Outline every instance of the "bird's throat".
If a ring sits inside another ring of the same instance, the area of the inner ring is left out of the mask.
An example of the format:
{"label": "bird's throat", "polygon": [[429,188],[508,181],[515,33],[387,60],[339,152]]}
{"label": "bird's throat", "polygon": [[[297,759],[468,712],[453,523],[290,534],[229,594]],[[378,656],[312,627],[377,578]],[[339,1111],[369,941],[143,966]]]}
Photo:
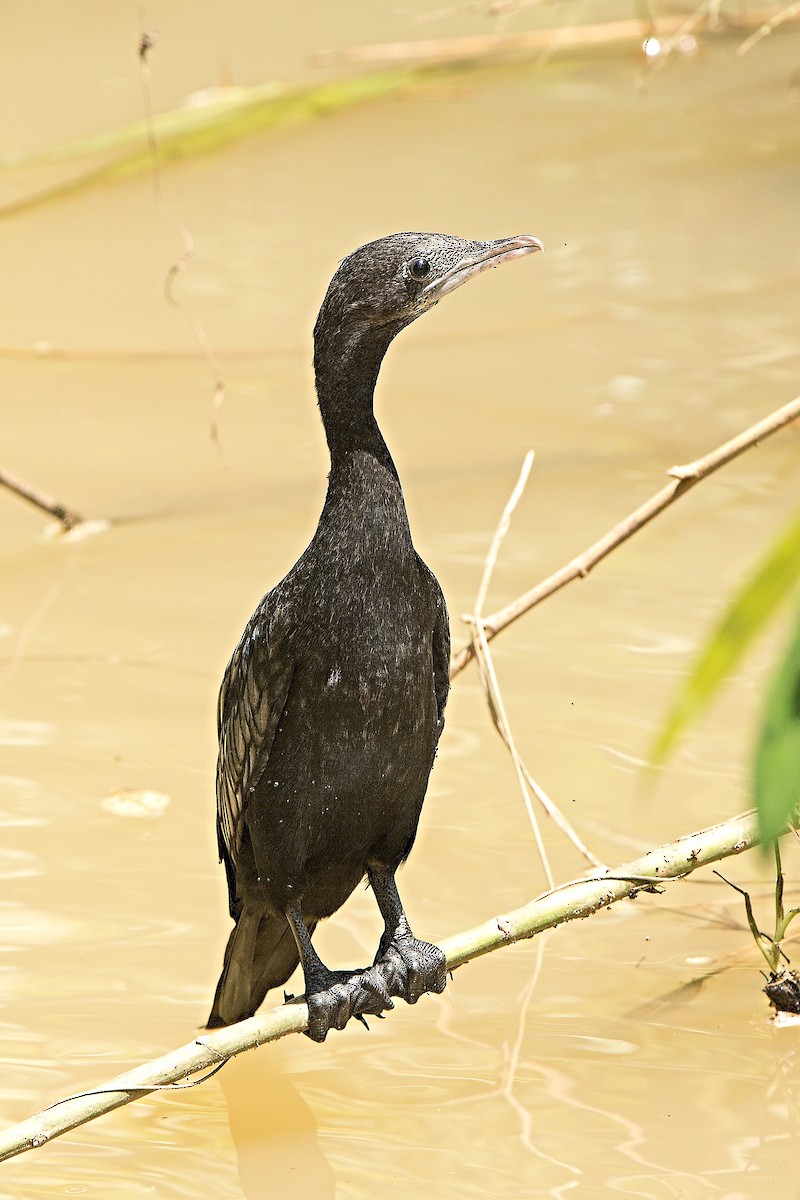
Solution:
{"label": "bird's throat", "polygon": [[357,451],[367,452],[389,468],[396,475],[394,465],[374,415],[373,407],[375,387],[382,362],[394,334],[379,328],[366,328],[350,332],[350,336],[318,336],[315,342],[314,362],[318,402],[331,457],[332,472],[342,465],[347,456]]}

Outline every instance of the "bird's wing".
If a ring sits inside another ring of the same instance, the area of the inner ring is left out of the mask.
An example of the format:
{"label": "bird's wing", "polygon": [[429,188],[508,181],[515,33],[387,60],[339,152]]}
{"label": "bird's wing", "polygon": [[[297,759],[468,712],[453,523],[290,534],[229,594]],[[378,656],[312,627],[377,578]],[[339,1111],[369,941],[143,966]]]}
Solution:
{"label": "bird's wing", "polygon": [[247,798],[266,768],[279,719],[284,709],[293,671],[290,641],[274,591],[265,597],[251,618],[225,672],[218,701],[217,820],[217,829],[220,857],[225,863],[232,903],[235,895],[234,877],[243,835]]}
{"label": "bird's wing", "polygon": [[450,632],[448,611],[441,587],[435,575],[418,555],[423,576],[428,580],[434,611],[433,639],[432,643],[434,686],[437,708],[437,742],[444,727],[444,713],[450,686],[449,676],[450,668]]}

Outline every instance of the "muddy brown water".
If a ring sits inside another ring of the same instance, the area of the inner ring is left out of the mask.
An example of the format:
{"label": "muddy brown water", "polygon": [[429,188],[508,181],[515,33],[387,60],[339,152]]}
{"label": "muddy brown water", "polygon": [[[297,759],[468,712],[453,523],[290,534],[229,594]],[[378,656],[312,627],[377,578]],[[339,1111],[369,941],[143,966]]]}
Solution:
{"label": "muddy brown water", "polygon": [[[207,1011],[229,923],[213,831],[214,704],[222,668],[254,603],[305,546],[322,503],[326,461],[309,372],[311,322],[336,260],[360,242],[399,228],[442,229],[480,238],[531,231],[549,251],[480,278],[403,335],[392,349],[379,385],[378,413],[402,474],[418,547],[443,580],[459,645],[494,526],[529,446],[537,462],[496,569],[488,607],[504,603],[576,553],[661,485],[667,467],[696,457],[796,395],[800,373],[800,292],[797,34],[782,34],[737,59],[734,38],[704,44],[698,54],[644,74],[636,53],[460,73],[431,87],[243,143],[163,172],[163,199],[194,236],[196,256],[177,284],[181,300],[203,323],[226,377],[223,469],[207,432],[212,383],[186,315],[162,302],[162,278],[181,248],[145,177],[105,186],[0,223],[3,464],[114,526],[80,543],[46,540],[41,515],[0,495],[0,675],[2,679],[0,1112],[7,1123],[190,1040]],[[0,1194],[12,1197],[474,1197],[717,1197],[733,1200],[797,1195],[800,1034],[771,1026],[738,897],[706,871],[659,897],[645,896],[458,971],[447,994],[313,1046],[300,1037],[243,1057],[201,1088],[141,1101],[3,1166]],[[704,484],[584,580],[538,609],[493,643],[497,669],[522,754],[597,853],[610,864],[747,808],[751,735],[781,636],[760,643],[650,796],[642,796],[640,764],[677,683],[715,613],[798,502],[798,433],[790,429]],[[525,812],[471,668],[458,679],[417,845],[400,883],[415,929],[435,939],[527,901],[544,888]],[[3,144],[36,148],[141,117],[136,7],[81,4],[16,9],[4,49]],[[149,6],[160,44],[151,61],[157,109],[220,80],[311,79],[307,53],[331,45],[431,33],[413,19],[425,6],[376,14],[362,5],[313,6],[313,16],[206,4]],[[379,934],[374,902],[360,891],[318,937],[333,964],[365,963]],[[769,878],[752,854],[724,865],[770,919]],[[560,880],[581,872],[580,858],[547,826],[544,835]],[[486,21],[457,11],[433,29],[472,33]],[[787,848],[790,899],[796,904],[800,854]],[[0,178],[5,199],[38,181]]]}

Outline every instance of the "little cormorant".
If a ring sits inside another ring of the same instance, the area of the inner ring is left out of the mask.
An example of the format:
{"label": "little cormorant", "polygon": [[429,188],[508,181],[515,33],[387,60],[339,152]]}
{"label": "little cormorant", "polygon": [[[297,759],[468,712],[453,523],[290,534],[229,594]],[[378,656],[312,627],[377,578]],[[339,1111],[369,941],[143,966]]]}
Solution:
{"label": "little cormorant", "polygon": [[[300,960],[304,972],[310,1037],[323,1042],[330,1028],[342,1029],[350,1017],[391,1009],[393,995],[414,1003],[424,992],[445,990],[445,955],[436,947],[413,937],[397,891],[394,875],[411,850],[440,733],[448,690],[449,634],[447,611],[439,583],[414,550],[397,471],[373,415],[373,394],[382,359],[395,335],[454,289],[487,268],[543,248],[529,234],[482,243],[437,234],[399,233],[364,245],[343,260],[330,283],[313,332],[316,388],[331,460],[328,490],[317,530],[299,561],[255,609],[223,677],[218,709],[217,824],[220,855],[226,866],[231,914],[234,920],[208,1026],[226,1025],[254,1014],[268,990],[285,982]],[[336,912],[366,874],[385,924],[372,968],[330,972],[310,941],[317,923]]]}

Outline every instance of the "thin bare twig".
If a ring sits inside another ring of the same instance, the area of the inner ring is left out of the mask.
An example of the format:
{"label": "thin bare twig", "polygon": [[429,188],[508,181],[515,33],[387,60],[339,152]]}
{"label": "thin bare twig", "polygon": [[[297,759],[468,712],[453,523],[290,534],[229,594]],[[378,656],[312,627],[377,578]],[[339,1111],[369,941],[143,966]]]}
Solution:
{"label": "thin bare twig", "polygon": [[607,865],[593,853],[588,847],[559,807],[531,775],[523,761],[521,765],[529,787],[550,818],[573,844],[585,860],[595,868],[605,870]]}
{"label": "thin bare twig", "polygon": [[[758,845],[759,833],[755,813],[747,813],[710,828],[687,835],[609,873],[571,881],[541,896],[515,911],[492,918],[482,925],[440,941],[450,969],[569,921],[583,918],[641,891],[643,886],[682,878],[702,867]],[[0,1161],[47,1143],[57,1136],[148,1094],[167,1084],[186,1081],[189,1076],[211,1069],[231,1057],[307,1027],[308,1013],[306,1005],[301,1001],[286,1004],[226,1028],[209,1031],[182,1047],[119,1076],[90,1093],[68,1098],[13,1127],[0,1131]]]}
{"label": "thin bare twig", "polygon": [[[640,43],[650,36],[663,40],[678,32],[686,25],[686,15],[661,15],[654,20],[633,19],[506,33],[364,45],[320,51],[313,56],[314,63],[325,66],[345,64],[427,62],[438,63],[475,61],[505,54],[525,54],[549,50],[556,41],[560,50],[579,49],[598,45]],[[724,32],[739,32],[796,19],[800,15],[794,3],[787,12],[786,5],[770,5],[747,11],[747,15],[726,12]],[[694,27],[698,30],[719,32],[720,26],[716,5],[709,5],[709,11],[703,12]]]}
{"label": "thin bare twig", "polygon": [[41,490],[25,482],[4,468],[0,468],[0,485],[4,486],[24,500],[55,517],[61,523],[65,530],[69,531],[84,523],[85,518],[75,510],[68,507]]}
{"label": "thin bare twig", "polygon": [[154,202],[158,211],[171,226],[183,243],[183,254],[169,267],[164,284],[164,295],[167,303],[187,318],[212,376],[214,388],[210,416],[210,435],[221,463],[225,465],[224,451],[220,435],[219,420],[226,389],[226,384],[219,362],[202,321],[192,309],[176,297],[173,289],[178,276],[188,268],[194,257],[195,247],[193,236],[187,227],[168,207],[162,195],[159,153],[153,116],[149,53],[156,43],[156,39],[145,30],[145,0],[139,0],[140,30],[139,57],[147,139],[152,165],[152,181]]}
{"label": "thin bare twig", "polygon": [[534,779],[517,749],[500,690],[499,683],[483,629],[482,611],[501,544],[509,528],[512,515],[524,491],[534,459],[534,451],[527,451],[519,477],[500,519],[492,541],[477,594],[473,613],[463,616],[472,631],[483,688],[494,725],[509,751],[534,835],[538,851],[549,886],[554,886],[554,880],[531,798],[531,791],[548,814],[589,863],[604,870],[604,865],[587,847],[558,807]]}
{"label": "thin bare twig", "polygon": [[555,882],[528,788],[527,776],[508,721],[494,666],[483,631],[481,614],[502,542],[509,528],[512,515],[524,491],[534,460],[534,452],[530,449],[526,454],[517,482],[504,509],[492,540],[475,602],[474,613],[465,617],[473,633],[473,643],[478,649],[479,669],[486,697],[495,727],[509,750],[548,886],[552,888]]}
{"label": "thin bare twig", "polygon": [[[688,464],[674,466],[666,473],[673,478],[670,482],[576,558],[502,609],[482,619],[487,642],[528,611],[574,580],[585,578],[597,564],[693,487],[738,456],[800,417],[800,397],[798,397],[702,457]],[[475,656],[474,639],[454,654],[451,660],[450,677],[455,678]]]}
{"label": "thin bare twig", "polygon": [[485,564],[474,606],[474,615],[476,619],[481,618],[486,598],[501,544],[509,529],[511,518],[525,489],[535,457],[534,451],[530,450],[526,453],[517,481],[496,528]]}
{"label": "thin bare twig", "polygon": [[781,9],[766,21],[737,48],[737,55],[741,57],[745,54],[764,38],[771,34],[774,30],[787,21],[797,19],[800,15],[800,3],[795,3]]}
{"label": "thin bare twig", "polygon": [[547,883],[551,889],[555,882],[528,787],[528,775],[517,749],[506,713],[493,663],[484,634],[480,618],[470,618],[470,623],[473,633],[473,643],[477,648],[477,654],[482,683],[494,724],[510,753]]}
{"label": "thin bare twig", "polygon": [[488,15],[492,17],[498,17],[511,15],[530,7],[540,7],[546,0],[491,0],[487,8]]}
{"label": "thin bare twig", "polygon": [[705,0],[702,4],[684,20],[682,24],[666,40],[661,42],[661,54],[666,55],[670,53],[685,35],[692,33],[703,21],[708,29],[717,30],[719,25],[718,14],[719,0]]}

